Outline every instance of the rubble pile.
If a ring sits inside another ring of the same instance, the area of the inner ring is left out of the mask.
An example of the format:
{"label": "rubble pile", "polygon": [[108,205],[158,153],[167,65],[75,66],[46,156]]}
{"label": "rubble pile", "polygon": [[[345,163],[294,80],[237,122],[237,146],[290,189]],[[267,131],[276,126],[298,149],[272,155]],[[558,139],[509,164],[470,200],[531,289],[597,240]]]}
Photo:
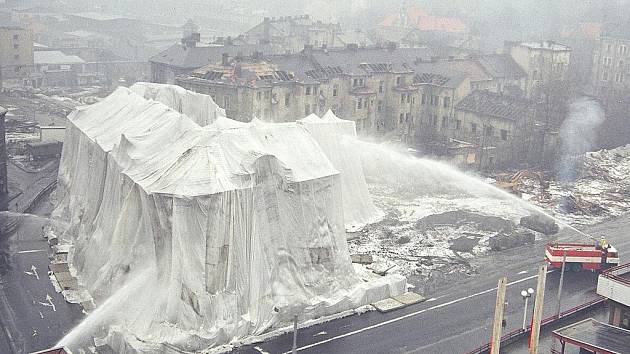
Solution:
{"label": "rubble pile", "polygon": [[573,224],[583,225],[594,224],[609,218],[621,215],[627,211],[630,206],[630,155],[630,144],[619,148],[586,153],[581,159],[581,165],[578,178],[573,182],[566,183],[552,182],[549,191],[551,198],[551,202],[544,203],[538,202],[538,204],[555,212],[557,216]]}

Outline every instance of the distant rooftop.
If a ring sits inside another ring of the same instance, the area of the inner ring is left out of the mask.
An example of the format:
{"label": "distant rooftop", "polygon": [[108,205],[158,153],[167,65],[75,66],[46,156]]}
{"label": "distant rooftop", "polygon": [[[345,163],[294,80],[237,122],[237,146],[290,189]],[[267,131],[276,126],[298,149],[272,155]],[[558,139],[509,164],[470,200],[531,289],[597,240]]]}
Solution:
{"label": "distant rooftop", "polygon": [[429,16],[423,9],[416,7],[410,7],[405,11],[404,18],[401,18],[401,14],[392,14],[385,17],[379,24],[380,26],[391,27],[398,27],[415,28],[422,31],[459,33],[468,32],[468,27],[459,18],[449,17]]}
{"label": "distant rooftop", "polygon": [[504,54],[490,54],[481,56],[478,58],[478,62],[491,77],[496,78],[511,78],[509,79],[526,77],[526,74],[523,70],[514,60],[510,55]]}
{"label": "distant rooftop", "polygon": [[494,93],[484,90],[473,91],[473,92],[456,104],[456,109],[482,115],[485,115],[515,121],[522,118],[530,113],[532,103],[528,100],[521,98]]}
{"label": "distant rooftop", "polygon": [[75,55],[68,55],[60,51],[34,51],[34,63],[42,65],[45,64],[76,64],[85,63],[85,61],[79,57]]}
{"label": "distant rooftop", "polygon": [[126,19],[127,20],[131,20],[134,18],[123,16],[110,14],[94,12],[83,12],[79,13],[73,13],[69,15],[72,16],[84,18],[101,21],[106,21]]}
{"label": "distant rooftop", "polygon": [[21,24],[11,21],[0,21],[0,28],[13,29],[24,29],[24,28]]}
{"label": "distant rooftop", "polygon": [[281,48],[268,44],[264,45],[260,44],[252,45],[222,45],[206,46],[186,47],[180,44],[175,44],[167,49],[149,59],[150,62],[159,63],[183,69],[197,69],[209,64],[214,64],[221,61],[223,53],[227,53],[231,57],[241,55],[245,57],[251,56],[256,52],[260,52],[265,55],[269,55],[276,54],[281,52]]}
{"label": "distant rooftop", "polygon": [[520,46],[527,47],[533,49],[540,49],[556,51],[571,51],[570,47],[567,46],[562,44],[550,41],[543,41],[541,42],[524,42],[520,43]]}

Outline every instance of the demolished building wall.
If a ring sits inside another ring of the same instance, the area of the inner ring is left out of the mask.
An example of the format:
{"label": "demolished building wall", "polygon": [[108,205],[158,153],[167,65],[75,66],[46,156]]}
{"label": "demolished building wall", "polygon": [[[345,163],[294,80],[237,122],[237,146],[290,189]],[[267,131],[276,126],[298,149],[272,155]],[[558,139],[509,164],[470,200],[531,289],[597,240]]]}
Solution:
{"label": "demolished building wall", "polygon": [[[80,281],[100,304],[120,291],[132,292],[124,296],[132,302],[106,320],[111,329],[108,338],[123,352],[151,352],[166,344],[193,351],[226,343],[233,339],[262,333],[298,314],[304,319],[314,318],[361,306],[403,292],[406,281],[401,275],[365,282],[355,273],[349,258],[345,237],[342,177],[308,130],[296,123],[272,124],[231,124],[211,103],[209,95],[194,96],[175,88],[142,86],[120,89],[99,103],[78,109],[70,115],[59,175],[58,205],[54,217],[64,223],[62,242],[74,244],[71,258]],[[209,100],[201,111],[193,109],[201,100]],[[126,336],[135,338],[134,344],[119,339]],[[140,278],[143,286],[130,286]],[[215,118],[204,115],[217,111]]]}

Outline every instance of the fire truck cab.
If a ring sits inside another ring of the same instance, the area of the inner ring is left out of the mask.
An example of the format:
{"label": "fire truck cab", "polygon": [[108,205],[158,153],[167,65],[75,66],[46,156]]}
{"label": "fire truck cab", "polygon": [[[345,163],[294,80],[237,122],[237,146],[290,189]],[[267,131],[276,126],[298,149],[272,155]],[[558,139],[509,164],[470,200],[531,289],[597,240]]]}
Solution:
{"label": "fire truck cab", "polygon": [[615,266],[619,264],[619,260],[618,251],[612,245],[608,244],[564,243],[550,243],[546,245],[545,258],[550,267],[561,269],[564,258],[566,262],[566,269],[573,271],[580,271],[584,269],[595,270],[600,270]]}

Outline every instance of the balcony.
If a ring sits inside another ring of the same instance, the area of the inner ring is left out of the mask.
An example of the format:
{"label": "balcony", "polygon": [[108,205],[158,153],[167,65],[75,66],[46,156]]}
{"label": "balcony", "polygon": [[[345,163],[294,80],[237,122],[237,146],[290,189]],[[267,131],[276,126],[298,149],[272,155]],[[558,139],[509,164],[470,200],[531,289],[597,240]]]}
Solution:
{"label": "balcony", "polygon": [[598,280],[597,291],[598,294],[626,306],[630,306],[630,262],[607,270],[600,275]]}

